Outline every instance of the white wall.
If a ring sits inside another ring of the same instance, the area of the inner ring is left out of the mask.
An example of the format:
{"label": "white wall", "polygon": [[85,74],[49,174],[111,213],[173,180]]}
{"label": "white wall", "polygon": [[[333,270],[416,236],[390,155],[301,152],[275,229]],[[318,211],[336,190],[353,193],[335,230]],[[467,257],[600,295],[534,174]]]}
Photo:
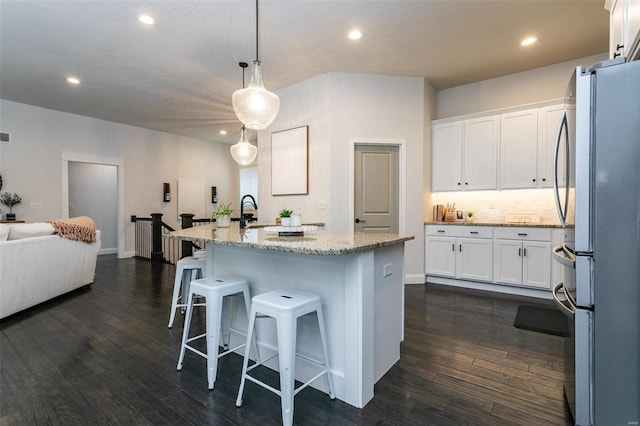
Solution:
{"label": "white wall", "polygon": [[[423,177],[424,102],[424,82],[423,78],[380,76],[343,73],[328,73],[278,91],[281,102],[281,112],[268,130],[259,133],[260,206],[259,213],[261,221],[275,218],[281,208],[291,208],[303,214],[303,222],[324,222],[329,230],[339,232],[353,232],[353,218],[350,214],[350,197],[352,193],[349,158],[353,139],[405,140],[407,150],[407,207],[405,212],[406,234],[414,235],[416,239],[406,244],[406,273],[410,280],[424,280],[423,195],[422,187]],[[305,125],[309,125],[309,195],[271,197],[270,133]],[[320,208],[323,203],[327,205],[326,209]]]}
{"label": "white wall", "polygon": [[[130,214],[145,217],[155,212],[164,213],[163,220],[173,227],[177,227],[177,179],[199,180],[205,182],[205,202],[208,209],[213,210],[210,197],[210,186],[217,186],[220,202],[231,202],[238,206],[239,177],[238,168],[231,158],[228,145],[185,137],[27,105],[0,99],[1,125],[2,132],[11,132],[12,144],[0,144],[0,169],[4,182],[3,191],[18,192],[24,201],[14,209],[20,219],[30,222],[62,218],[62,183],[61,160],[63,153],[122,160],[124,173],[124,220],[125,251],[130,255],[134,250],[134,224],[129,221]],[[162,182],[171,182],[172,200],[169,204],[162,201]],[[30,209],[30,201],[39,201],[43,203],[43,209]]]}
{"label": "white wall", "polygon": [[608,58],[608,53],[601,54],[587,57],[487,80],[456,87],[439,91],[437,97],[437,115],[438,119],[520,105],[564,97],[569,81],[577,66],[581,65],[587,67]]}

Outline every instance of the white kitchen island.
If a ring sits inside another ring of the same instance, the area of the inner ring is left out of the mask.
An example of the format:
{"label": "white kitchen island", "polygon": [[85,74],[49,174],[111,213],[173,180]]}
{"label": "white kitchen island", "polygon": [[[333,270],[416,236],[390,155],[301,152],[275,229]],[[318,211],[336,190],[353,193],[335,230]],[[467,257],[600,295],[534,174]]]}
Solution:
{"label": "white kitchen island", "polygon": [[[304,236],[282,237],[258,227],[240,230],[236,222],[229,228],[218,228],[214,225],[199,226],[169,233],[169,238],[205,243],[207,252],[207,275],[233,275],[243,277],[249,281],[253,295],[283,288],[293,288],[317,293],[322,300],[327,332],[329,360],[337,398],[362,409],[373,397],[375,383],[399,360],[404,324],[404,242],[414,238],[395,234],[335,233],[321,230],[306,232]],[[316,359],[323,359],[316,319],[311,315],[298,320],[298,351]],[[276,346],[275,323],[268,319],[257,320],[256,332],[262,358],[274,353]],[[300,358],[296,364],[296,378],[304,382],[313,375],[314,368]],[[232,328],[246,331],[246,318],[239,304],[234,308]],[[326,378],[313,382],[312,387],[328,392]],[[277,371],[277,361],[266,364]]]}

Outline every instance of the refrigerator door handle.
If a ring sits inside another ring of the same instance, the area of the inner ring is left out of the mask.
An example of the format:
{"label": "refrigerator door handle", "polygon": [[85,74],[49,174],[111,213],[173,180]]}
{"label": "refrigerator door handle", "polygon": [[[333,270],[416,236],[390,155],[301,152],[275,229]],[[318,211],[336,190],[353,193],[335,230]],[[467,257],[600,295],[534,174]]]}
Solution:
{"label": "refrigerator door handle", "polygon": [[[561,226],[565,228],[568,209],[570,177],[570,171],[569,169],[570,161],[568,125],[567,111],[565,109],[559,127],[554,155],[554,190],[556,206]],[[564,209],[562,208],[560,198],[558,177],[559,155],[563,130],[565,130],[565,137],[566,183],[566,187],[564,205]]]}
{"label": "refrigerator door handle", "polygon": [[553,253],[555,260],[566,266],[571,267],[575,269],[575,262],[576,258],[574,253],[573,253],[567,248],[565,244],[561,244],[553,248]]}
{"label": "refrigerator door handle", "polygon": [[[570,319],[573,319],[576,309],[575,302],[572,301],[573,299],[566,290],[564,282],[562,281],[555,284],[552,291],[553,298],[556,304],[560,309],[561,312]],[[566,296],[570,306],[568,307],[558,298],[558,293],[561,289]]]}

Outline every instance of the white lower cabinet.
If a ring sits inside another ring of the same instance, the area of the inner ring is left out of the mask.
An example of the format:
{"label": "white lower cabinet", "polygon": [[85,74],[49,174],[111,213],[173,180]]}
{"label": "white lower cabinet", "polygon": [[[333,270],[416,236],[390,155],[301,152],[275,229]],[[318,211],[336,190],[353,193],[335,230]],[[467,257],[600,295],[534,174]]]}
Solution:
{"label": "white lower cabinet", "polygon": [[482,226],[446,224],[440,225],[431,224],[425,226],[425,274],[429,276],[455,279],[468,284],[475,282],[486,282],[508,286],[533,288],[550,290],[552,281],[552,240],[555,245],[568,239],[562,231],[553,231],[549,228],[501,226]]}
{"label": "white lower cabinet", "polygon": [[551,289],[551,230],[547,228],[500,227],[495,229],[494,256],[495,283],[520,285],[547,289]]}
{"label": "white lower cabinet", "polygon": [[446,225],[426,225],[425,254],[426,274],[444,277],[482,281],[493,281],[492,257],[493,245],[491,227],[458,226]]}

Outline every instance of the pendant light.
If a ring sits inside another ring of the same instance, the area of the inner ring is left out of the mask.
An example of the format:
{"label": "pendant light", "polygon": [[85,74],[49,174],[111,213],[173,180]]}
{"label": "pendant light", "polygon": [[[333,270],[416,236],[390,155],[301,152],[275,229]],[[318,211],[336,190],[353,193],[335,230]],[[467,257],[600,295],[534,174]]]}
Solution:
{"label": "pendant light", "polygon": [[232,98],[232,102],[234,110],[238,118],[247,128],[255,130],[262,130],[268,127],[273,121],[278,114],[280,103],[278,96],[266,89],[263,84],[262,75],[262,65],[259,59],[259,51],[258,32],[259,28],[258,9],[258,0],[256,0],[256,58],[253,63],[253,67],[251,79],[249,86],[234,92]]}
{"label": "pendant light", "polygon": [[[240,139],[235,145],[230,147],[230,151],[233,158],[239,165],[245,166],[251,164],[255,159],[257,155],[257,147],[249,143],[247,136],[246,126],[242,125]],[[243,75],[243,90],[244,88],[244,70],[249,65],[245,62],[240,62],[239,65],[242,69]]]}

